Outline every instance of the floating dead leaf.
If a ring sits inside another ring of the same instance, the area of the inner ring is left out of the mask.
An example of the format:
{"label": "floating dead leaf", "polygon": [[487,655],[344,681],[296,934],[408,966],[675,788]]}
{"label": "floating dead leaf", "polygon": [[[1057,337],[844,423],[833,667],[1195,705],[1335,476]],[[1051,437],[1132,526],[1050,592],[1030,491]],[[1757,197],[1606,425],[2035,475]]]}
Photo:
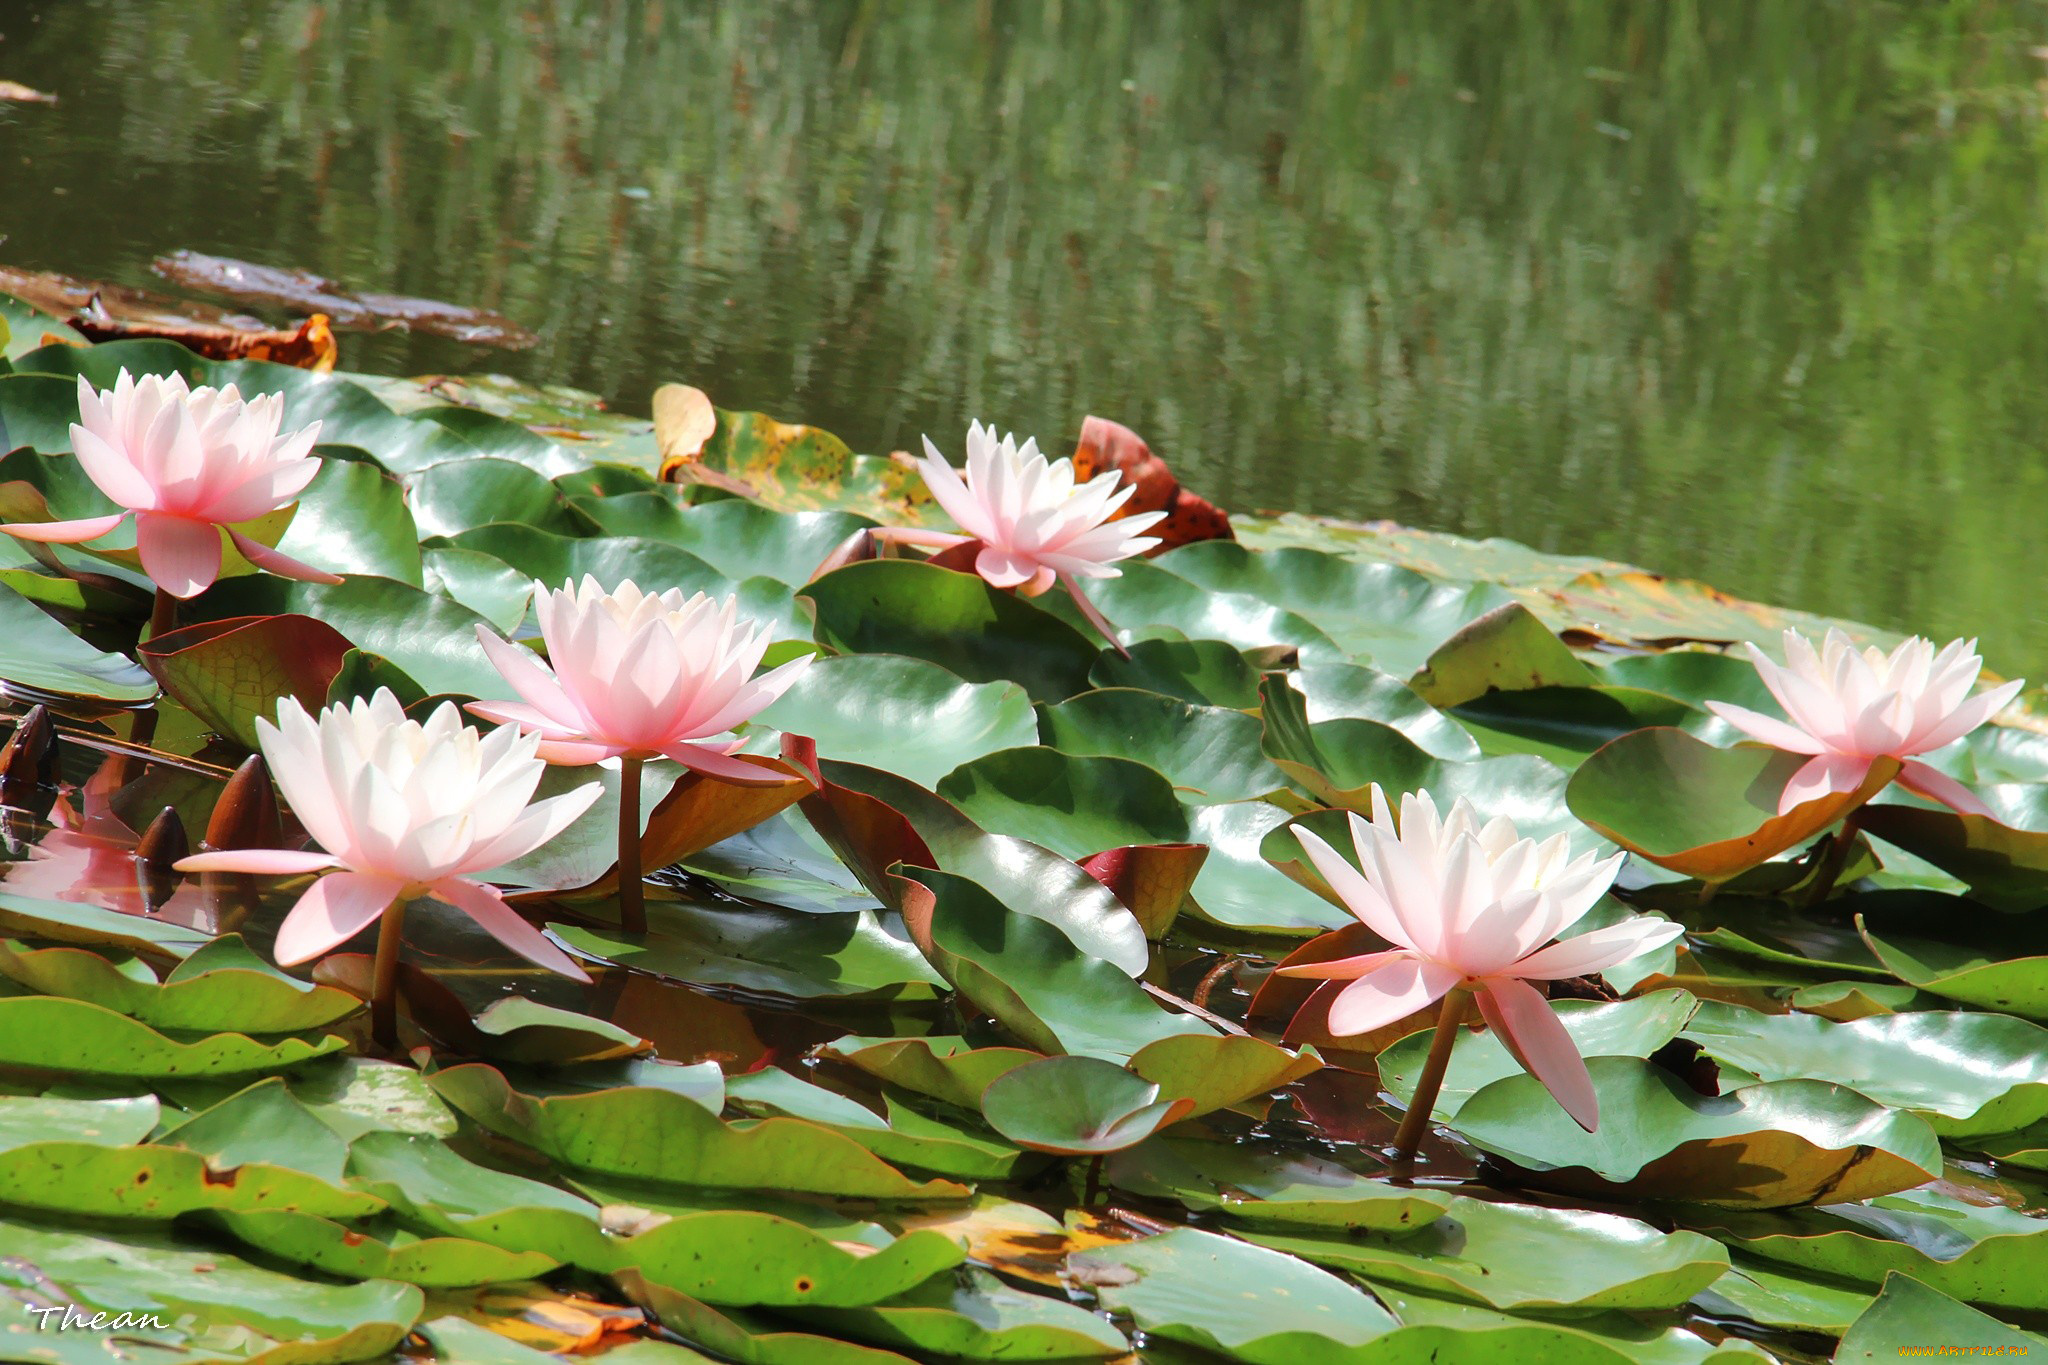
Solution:
{"label": "floating dead leaf", "polygon": [[33,103],[54,105],[58,103],[58,95],[37,90],[18,82],[7,80],[0,80],[0,101],[20,103]]}
{"label": "floating dead leaf", "polygon": [[1151,452],[1147,443],[1127,426],[1093,415],[1085,417],[1073,459],[1077,479],[1085,480],[1113,468],[1136,490],[1116,515],[1122,517],[1163,510],[1168,515],[1149,532],[1161,540],[1152,555],[1198,540],[1235,538],[1227,515],[1220,508],[1183,487],[1163,460]]}
{"label": "floating dead leaf", "polygon": [[1132,1240],[1145,1233],[1122,1222],[1083,1211],[1072,1212],[1066,1225],[1038,1208],[985,1194],[964,1207],[906,1215],[898,1219],[900,1231],[935,1230],[956,1238],[966,1247],[970,1260],[1007,1275],[1063,1291],[1089,1281],[1072,1274],[1066,1262],[1070,1255]]}
{"label": "floating dead leaf", "polygon": [[393,294],[353,291],[334,281],[301,269],[269,266],[182,250],[152,261],[154,272],[178,285],[197,292],[285,308],[302,314],[325,313],[336,327],[346,330],[399,330],[424,332],[468,343],[518,349],[533,346],[539,338],[528,329],[500,315],[482,309],[440,301]]}
{"label": "floating dead leaf", "polygon": [[429,1292],[423,1321],[454,1314],[522,1345],[545,1352],[585,1352],[603,1348],[607,1337],[636,1332],[645,1327],[646,1316],[637,1308],[608,1304],[584,1296],[562,1293],[536,1281],[474,1289]]}
{"label": "floating dead leaf", "polygon": [[267,361],[325,373],[334,370],[338,360],[338,346],[327,315],[316,312],[293,329],[240,328],[217,324],[131,321],[113,315],[96,296],[90,307],[68,319],[71,326],[94,342],[146,338],[171,340],[209,359]]}

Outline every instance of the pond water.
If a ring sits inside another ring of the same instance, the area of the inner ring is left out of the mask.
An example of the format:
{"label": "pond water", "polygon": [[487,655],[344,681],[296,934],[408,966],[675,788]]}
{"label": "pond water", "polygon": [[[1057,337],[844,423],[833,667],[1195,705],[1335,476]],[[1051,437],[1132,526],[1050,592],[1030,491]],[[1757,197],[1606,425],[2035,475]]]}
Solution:
{"label": "pond water", "polygon": [[1982,633],[1993,668],[2048,674],[2041,526],[2048,517],[2048,317],[2044,297],[2048,10],[2039,4],[1343,4],[755,4],[719,7],[648,0],[475,0],[464,5],[370,6],[320,0],[10,0],[0,10],[0,76],[57,94],[58,104],[0,104],[0,262],[148,285],[152,257],[180,247],[311,269],[348,284],[489,305],[538,330],[537,347],[507,353],[400,335],[344,337],[345,366],[399,372],[491,370],[585,386],[634,411],[663,379],[696,381],[721,404],[818,422],[865,450],[907,446],[929,431],[956,457],[970,415],[1065,445],[1090,411],[1132,424],[1200,490],[1229,505],[1376,518],[1628,559],[1749,595],[1941,634]]}

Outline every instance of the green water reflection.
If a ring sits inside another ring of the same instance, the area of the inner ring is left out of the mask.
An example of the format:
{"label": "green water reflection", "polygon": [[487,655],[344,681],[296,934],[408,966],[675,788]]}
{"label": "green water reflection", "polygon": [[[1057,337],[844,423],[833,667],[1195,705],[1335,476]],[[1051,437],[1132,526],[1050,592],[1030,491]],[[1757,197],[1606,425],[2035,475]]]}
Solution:
{"label": "green water reflection", "polygon": [[470,0],[457,4],[276,0],[8,0],[0,6],[0,75],[58,93],[58,106],[0,105],[0,260],[146,283],[150,256],[179,246],[311,268],[353,284],[485,303],[540,329],[540,347],[514,355],[401,337],[345,339],[347,365],[408,371],[491,369],[582,384],[637,409],[658,380],[690,377],[723,402],[817,420],[867,450],[907,445],[929,430],[953,451],[971,414],[1063,444],[1090,410],[1132,423],[1197,486],[1229,504],[1375,517],[1630,559],[1761,597],[1944,633],[1982,632],[1994,667],[2048,673],[2040,528],[2048,511],[2044,170],[2048,11],[2041,4],[1715,3],[998,3],[690,4],[642,0]]}

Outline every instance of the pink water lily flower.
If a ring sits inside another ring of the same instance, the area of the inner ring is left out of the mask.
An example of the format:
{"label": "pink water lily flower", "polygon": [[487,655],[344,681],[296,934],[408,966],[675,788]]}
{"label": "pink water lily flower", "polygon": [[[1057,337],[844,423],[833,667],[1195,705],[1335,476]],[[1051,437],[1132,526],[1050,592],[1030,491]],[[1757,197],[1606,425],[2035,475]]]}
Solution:
{"label": "pink water lily flower", "polygon": [[769,630],[739,621],[735,597],[716,601],[701,593],[686,599],[679,589],[647,594],[628,579],[609,594],[589,575],[552,593],[537,582],[535,606],[550,664],[479,625],[477,638],[521,701],[479,701],[468,706],[473,714],[533,731],[539,738],[539,756],[550,762],[578,766],[616,757],[641,759],[662,756],[714,778],[757,786],[787,781],[787,775],[727,757],[741,744],[730,732],[781,696],[808,668],[812,655],[801,656],[757,677],[753,675],[772,639]]}
{"label": "pink water lily flower", "polygon": [[322,462],[310,454],[321,425],[317,421],[298,431],[280,436],[283,396],[265,395],[244,402],[235,385],[189,389],[183,375],[133,377],[123,368],[113,389],[100,393],[82,376],[78,382],[80,421],[69,428],[75,459],[100,492],[127,510],[105,516],[63,521],[0,525],[0,532],[37,542],[78,543],[104,536],[132,514],[136,519],[136,549],[145,571],[159,588],[174,597],[189,598],[209,587],[221,573],[223,532],[251,564],[284,577],[338,584],[338,576],[302,563],[250,537],[239,526],[293,502],[318,473]]}
{"label": "pink water lily flower", "polygon": [[1519,837],[1513,822],[1500,816],[1480,826],[1469,802],[1460,797],[1444,819],[1427,793],[1406,794],[1397,825],[1382,790],[1373,787],[1373,821],[1349,814],[1350,831],[1363,873],[1312,831],[1297,829],[1297,837],[1313,865],[1350,911],[1395,948],[1350,958],[1280,968],[1287,975],[1347,981],[1329,1010],[1329,1030],[1336,1035],[1360,1034],[1396,1022],[1458,990],[1472,991],[1486,1023],[1583,1129],[1596,1129],[1599,1108],[1584,1061],[1543,993],[1529,982],[1561,979],[1604,970],[1672,941],[1683,932],[1678,924],[1639,916],[1556,943],[1551,940],[1581,919],[1609,888],[1625,856],[1573,855],[1564,833],[1541,842]]}
{"label": "pink water lily flower", "polygon": [[1971,696],[1983,666],[1974,639],[1957,639],[1937,651],[1930,640],[1916,635],[1887,654],[1873,646],[1859,651],[1842,631],[1830,628],[1818,652],[1804,634],[1784,631],[1785,665],[1778,665],[1753,644],[1745,645],[1763,681],[1791,719],[1791,724],[1735,705],[1709,700],[1707,708],[1751,737],[1779,749],[1813,756],[1792,778],[1779,798],[1779,814],[1828,794],[1853,792],[1861,786],[1874,760],[1886,756],[1902,761],[1897,781],[1907,788],[1965,814],[1990,815],[1988,808],[1967,787],[1914,757],[1952,744],[1984,724],[2019,692],[2024,683],[2015,680]]}
{"label": "pink water lily flower", "polygon": [[1122,475],[1113,469],[1078,485],[1072,459],[1046,460],[1031,438],[1022,443],[977,421],[970,426],[964,479],[927,436],[919,467],[930,493],[965,534],[910,528],[879,528],[876,538],[971,554],[973,570],[992,586],[1035,597],[1057,584],[1064,586],[1093,625],[1114,642],[1114,631],[1082,593],[1079,580],[1120,576],[1115,562],[1141,554],[1159,544],[1159,539],[1141,534],[1166,517],[1164,510],[1118,518],[1115,514],[1136,492],[1135,485],[1121,486]]}
{"label": "pink water lily flower", "polygon": [[458,706],[444,702],[424,723],[407,718],[393,694],[381,688],[370,699],[330,705],[315,720],[294,698],[279,703],[277,725],[258,719],[259,742],[281,791],[298,819],[325,852],[275,849],[207,852],[178,861],[179,871],[275,874],[325,873],[304,892],[279,928],[274,953],[282,966],[309,961],[344,943],[396,905],[427,895],[457,907],[514,952],[539,966],[579,980],[589,979],[577,965],[476,876],[544,845],[590,808],[602,792],[598,783],[528,804],[547,765],[534,754],[539,739],[507,726],[486,736],[464,724]]}

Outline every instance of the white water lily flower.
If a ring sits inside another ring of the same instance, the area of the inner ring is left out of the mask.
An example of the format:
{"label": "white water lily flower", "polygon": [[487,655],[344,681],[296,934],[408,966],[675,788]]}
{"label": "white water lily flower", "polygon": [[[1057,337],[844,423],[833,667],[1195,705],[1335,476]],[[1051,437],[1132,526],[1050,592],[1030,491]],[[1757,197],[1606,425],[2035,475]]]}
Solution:
{"label": "white water lily flower", "polygon": [[618,756],[667,757],[706,775],[744,784],[778,783],[787,776],[727,757],[740,743],[729,732],[780,697],[807,669],[813,656],[804,655],[756,678],[753,673],[772,640],[769,630],[737,619],[737,598],[714,600],[700,593],[686,599],[680,589],[645,594],[629,579],[609,594],[589,575],[552,593],[536,582],[536,611],[550,664],[479,625],[476,632],[486,652],[522,701],[483,701],[470,704],[471,713],[534,731],[540,738],[539,756],[557,764],[587,764]]}
{"label": "white water lily flower", "polygon": [[994,587],[1019,587],[1029,595],[1045,591],[1058,579],[1117,577],[1116,561],[1138,555],[1160,543],[1142,533],[1166,517],[1162,511],[1115,519],[1115,513],[1136,493],[1135,485],[1120,487],[1122,474],[1112,469],[1078,486],[1072,459],[1047,460],[1029,438],[1019,448],[1013,435],[998,437],[994,428],[976,421],[970,427],[964,480],[926,436],[920,469],[934,498],[966,533],[964,538],[979,542],[975,570]]}
{"label": "white water lily flower", "polygon": [[1826,795],[1857,791],[1878,757],[1901,760],[1900,785],[1963,813],[1989,815],[1989,810],[1967,787],[1914,757],[1952,744],[1985,723],[2019,692],[2024,683],[2016,680],[1971,696],[1983,666],[1974,639],[1957,639],[1937,651],[1930,640],[1915,635],[1887,654],[1873,646],[1859,651],[1842,631],[1830,628],[1818,652],[1805,636],[1789,628],[1783,636],[1787,664],[1779,666],[1753,644],[1745,645],[1763,681],[1791,719],[1790,723],[1720,701],[1707,702],[1708,709],[1751,737],[1776,748],[1813,756],[1793,777],[1780,797],[1779,814]]}
{"label": "white water lily flower", "polygon": [[319,472],[322,462],[311,454],[321,423],[280,435],[284,399],[275,393],[244,401],[235,386],[189,388],[183,375],[133,377],[123,368],[113,389],[100,393],[82,376],[78,386],[80,421],[70,428],[75,459],[100,491],[127,511],[96,518],[0,525],[0,532],[37,542],[76,543],[103,537],[129,516],[136,516],[136,551],[155,585],[176,598],[196,595],[214,582],[221,570],[223,533],[256,567],[299,580],[339,583],[338,576],[302,563],[254,539],[237,527],[293,502]]}
{"label": "white water lily flower", "polygon": [[1471,990],[1487,1024],[1583,1128],[1594,1131],[1599,1108],[1584,1061],[1545,996],[1528,982],[1561,979],[1604,970],[1675,940],[1683,929],[1667,921],[1638,916],[1558,942],[1551,940],[1584,917],[1607,891],[1626,856],[1572,855],[1568,836],[1560,833],[1542,842],[1520,837],[1513,821],[1499,816],[1481,826],[1469,801],[1459,798],[1444,819],[1427,792],[1404,795],[1398,825],[1381,788],[1372,788],[1373,820],[1349,813],[1349,827],[1362,872],[1312,831],[1297,829],[1297,837],[1312,863],[1349,910],[1395,949],[1350,958],[1280,967],[1283,975],[1348,981],[1329,1006],[1329,1032],[1341,1036],[1368,1032],[1409,1016],[1457,989]]}
{"label": "white water lily flower", "polygon": [[263,753],[291,810],[325,852],[294,850],[233,850],[196,854],[175,864],[181,870],[287,874],[325,872],[301,897],[280,927],[274,953],[283,966],[310,960],[338,946],[374,922],[395,902],[430,895],[457,907],[515,952],[541,966],[584,981],[585,973],[475,875],[524,855],[563,831],[598,799],[603,788],[594,782],[567,793],[528,804],[547,765],[535,753],[540,738],[506,726],[486,736],[465,724],[455,703],[443,703],[424,723],[409,719],[392,693],[380,688],[371,699],[330,705],[315,720],[295,698],[279,702],[277,725],[256,721]]}

